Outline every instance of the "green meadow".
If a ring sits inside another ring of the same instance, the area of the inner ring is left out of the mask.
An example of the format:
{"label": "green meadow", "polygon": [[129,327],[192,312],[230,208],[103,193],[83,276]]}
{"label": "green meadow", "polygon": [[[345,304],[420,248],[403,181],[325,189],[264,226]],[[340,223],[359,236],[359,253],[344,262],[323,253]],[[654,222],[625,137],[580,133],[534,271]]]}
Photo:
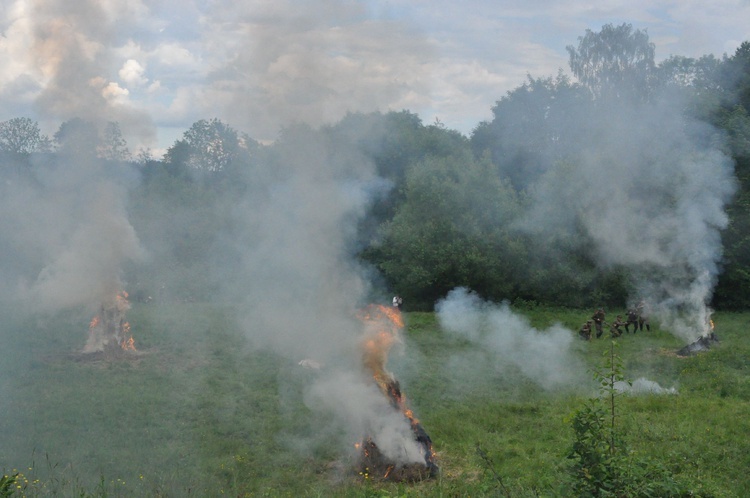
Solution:
{"label": "green meadow", "polygon": [[[113,359],[80,355],[88,324],[78,312],[31,319],[6,311],[0,368],[0,469],[6,478],[0,496],[216,497],[222,496],[572,496],[573,480],[569,455],[573,442],[572,417],[599,389],[590,371],[600,369],[612,340],[574,341],[574,352],[583,370],[579,384],[549,392],[508,368],[486,368],[493,360],[466,342],[442,332],[433,313],[405,313],[405,342],[390,358],[389,368],[400,381],[408,403],[433,441],[441,474],[436,478],[414,483],[394,483],[358,473],[349,454],[334,443],[322,415],[311,412],[304,403],[303,383],[310,374],[295,361],[250,348],[227,308],[201,303],[170,304],[135,304],[128,315],[138,352]],[[617,338],[617,351],[626,379],[646,378],[678,394],[632,394],[617,397],[616,425],[629,455],[657,463],[671,474],[685,496],[750,497],[750,344],[747,339],[750,313],[715,313],[714,318],[720,343],[706,352],[683,359],[674,353],[686,343],[658,328]],[[528,307],[516,310],[542,331],[557,321],[574,331],[592,314],[587,310]],[[485,355],[482,363],[465,360]]]}

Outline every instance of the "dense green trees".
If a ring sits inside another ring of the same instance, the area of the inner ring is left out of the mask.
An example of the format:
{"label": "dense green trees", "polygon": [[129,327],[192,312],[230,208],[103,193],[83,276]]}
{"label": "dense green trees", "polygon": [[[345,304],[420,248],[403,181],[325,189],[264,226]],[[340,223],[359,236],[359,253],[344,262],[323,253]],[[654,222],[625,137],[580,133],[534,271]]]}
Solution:
{"label": "dense green trees", "polygon": [[[729,223],[722,233],[724,252],[713,304],[718,307],[750,306],[750,43],[746,42],[732,56],[692,58],[673,56],[656,65],[654,48],[646,33],[626,24],[586,32],[576,47],[568,47],[573,80],[562,73],[552,77],[532,78],[500,98],[492,109],[492,120],[478,124],[469,138],[436,122],[427,126],[413,112],[351,113],[337,123],[317,129],[297,124],[284,129],[273,144],[262,145],[217,119],[196,121],[159,159],[143,154],[134,161],[116,122],[99,126],[77,118],[63,122],[51,143],[32,120],[18,117],[0,124],[0,152],[30,159],[41,153],[126,164],[141,173],[139,184],[132,189],[130,219],[150,254],[146,263],[128,269],[130,283],[151,295],[168,286],[180,298],[208,299],[220,290],[242,264],[244,252],[257,241],[255,209],[266,201],[276,201],[301,181],[335,183],[340,190],[367,197],[364,211],[358,212],[346,234],[346,265],[357,260],[376,271],[378,292],[402,294],[409,309],[427,309],[456,285],[470,287],[487,299],[540,301],[570,306],[622,305],[634,291],[634,274],[644,270],[616,251],[619,246],[646,252],[649,248],[635,237],[641,229],[626,226],[628,213],[611,207],[630,204],[639,216],[652,216],[685,200],[671,190],[687,182],[660,169],[672,160],[666,151],[682,145],[685,137],[661,132],[663,115],[673,112],[690,119],[688,129],[711,124],[699,138],[733,160],[738,191],[727,208]],[[706,155],[691,148],[684,156],[697,164],[693,173],[699,175]],[[603,215],[610,227],[595,225],[592,214]],[[665,200],[661,205],[649,201],[655,197]]]}
{"label": "dense green trees", "polygon": [[633,28],[629,23],[616,26],[606,23],[598,33],[587,29],[585,36],[579,38],[579,47],[568,46],[571,70],[580,83],[587,88],[596,99],[601,100],[628,97],[639,100],[648,98],[652,85],[651,81],[655,66],[655,45],[649,41],[647,33]]}
{"label": "dense green trees", "polygon": [[7,154],[26,155],[36,152],[42,152],[50,149],[50,142],[48,137],[42,134],[37,123],[29,118],[23,117],[18,117],[0,123],[0,151]]}
{"label": "dense green trees", "polygon": [[382,225],[383,241],[372,257],[395,288],[413,306],[428,307],[456,286],[469,286],[484,295],[500,299],[513,297],[518,283],[517,270],[522,267],[523,245],[509,233],[507,227],[517,214],[519,201],[516,192],[498,177],[491,162],[486,158],[476,158],[465,148],[444,156],[430,156],[414,164],[407,173],[404,188],[404,200],[393,218]]}

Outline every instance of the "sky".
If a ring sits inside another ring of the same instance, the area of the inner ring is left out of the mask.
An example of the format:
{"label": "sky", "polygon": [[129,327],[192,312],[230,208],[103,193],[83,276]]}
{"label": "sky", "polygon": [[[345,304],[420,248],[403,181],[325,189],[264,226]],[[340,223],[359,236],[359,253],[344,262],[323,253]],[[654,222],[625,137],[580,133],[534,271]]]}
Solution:
{"label": "sky", "polygon": [[587,29],[598,32],[603,25],[628,23],[647,32],[656,49],[657,62],[674,55],[691,57],[732,55],[741,42],[750,40],[750,0],[680,1],[651,0],[561,1],[483,0],[460,2],[441,0],[309,0],[250,0],[243,2],[217,0],[1,0],[0,13],[0,120],[30,116],[50,137],[65,120],[79,117],[95,121],[117,121],[132,151],[149,148],[158,156],[198,120],[217,118],[260,142],[273,142],[282,127],[299,121],[318,126],[337,121],[348,112],[397,111],[405,109],[417,113],[427,125],[438,121],[467,135],[482,121],[490,119],[493,104],[531,76],[537,78],[568,71],[566,45],[576,45]]}

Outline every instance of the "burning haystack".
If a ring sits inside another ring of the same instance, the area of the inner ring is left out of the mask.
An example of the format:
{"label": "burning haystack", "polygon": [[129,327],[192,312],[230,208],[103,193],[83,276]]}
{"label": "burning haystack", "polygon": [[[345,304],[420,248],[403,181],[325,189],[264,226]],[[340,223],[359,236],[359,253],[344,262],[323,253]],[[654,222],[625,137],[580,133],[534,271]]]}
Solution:
{"label": "burning haystack", "polygon": [[400,334],[403,327],[403,320],[400,312],[397,308],[378,305],[370,305],[359,313],[359,317],[365,324],[365,334],[362,344],[364,366],[373,378],[382,393],[389,401],[394,410],[402,414],[409,422],[414,439],[421,455],[420,462],[400,463],[387,458],[380,450],[376,441],[370,436],[366,436],[358,446],[361,451],[360,472],[369,476],[398,481],[412,481],[436,476],[439,470],[436,464],[431,439],[413,413],[407,406],[405,398],[396,379],[385,367],[390,349],[395,344],[401,341]]}
{"label": "burning haystack", "polygon": [[711,346],[719,342],[719,340],[714,330],[714,321],[709,319],[708,322],[708,330],[700,338],[677,351],[676,355],[683,357],[691,356],[709,350]]}
{"label": "burning haystack", "polygon": [[91,320],[88,339],[83,350],[84,353],[93,353],[102,352],[106,354],[116,354],[125,351],[135,351],[134,340],[130,332],[130,326],[124,316],[131,306],[127,298],[128,294],[123,291],[114,295],[114,297],[103,302],[97,315]]}
{"label": "burning haystack", "polygon": [[719,342],[718,338],[712,330],[710,333],[689,344],[678,350],[676,354],[679,356],[685,357],[697,354],[709,350],[712,345]]}

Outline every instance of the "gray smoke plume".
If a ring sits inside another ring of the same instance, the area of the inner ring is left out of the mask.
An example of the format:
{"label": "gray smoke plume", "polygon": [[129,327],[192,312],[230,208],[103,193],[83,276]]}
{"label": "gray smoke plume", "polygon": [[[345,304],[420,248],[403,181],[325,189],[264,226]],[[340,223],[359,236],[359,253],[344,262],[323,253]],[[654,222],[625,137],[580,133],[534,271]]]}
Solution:
{"label": "gray smoke plume", "polygon": [[656,382],[642,377],[641,377],[630,383],[622,381],[615,382],[614,386],[617,391],[624,393],[635,395],[653,394],[658,395],[664,394],[675,395],[679,393],[675,387],[668,388],[664,388]]}
{"label": "gray smoke plume", "polygon": [[546,330],[540,331],[531,326],[528,319],[512,311],[507,303],[496,304],[484,301],[476,294],[465,288],[457,288],[448,293],[446,298],[436,303],[436,312],[441,326],[445,331],[467,340],[479,347],[488,355],[491,366],[500,371],[507,371],[509,376],[513,376],[517,370],[527,379],[548,390],[574,385],[580,379],[581,369],[573,352],[575,333],[557,324]]}
{"label": "gray smoke plume", "polygon": [[117,83],[115,76],[117,68],[112,66],[117,59],[113,55],[119,41],[119,32],[135,20],[127,8],[119,8],[100,0],[84,0],[76,2],[68,2],[57,0],[34,0],[31,4],[32,43],[28,55],[34,68],[44,76],[43,86],[34,104],[39,115],[47,119],[67,120],[77,117],[100,125],[107,122],[118,122],[126,137],[133,138],[144,144],[154,143],[155,129],[148,114],[127,104],[128,91]]}
{"label": "gray smoke plume", "polygon": [[87,159],[66,161],[60,158],[60,163],[35,167],[29,175],[22,175],[7,182],[0,191],[4,193],[0,205],[5,215],[0,225],[5,235],[6,249],[3,272],[10,277],[4,284],[6,294],[31,312],[53,312],[83,305],[88,313],[106,299],[123,290],[122,271],[126,262],[139,260],[145,253],[129,220],[126,208],[128,175],[111,175],[100,164]]}
{"label": "gray smoke plume", "polygon": [[[92,190],[90,197],[74,208],[82,216],[70,226],[70,232],[57,244],[44,246],[49,253],[50,262],[42,269],[25,296],[28,303],[39,311],[53,311],[83,305],[89,308],[98,306],[103,300],[115,295],[124,288],[121,276],[125,262],[140,259],[144,254],[134,230],[128,220],[124,205],[124,192],[112,183],[100,183],[89,186]],[[49,208],[59,210],[62,206],[58,204]],[[75,202],[81,202],[81,198],[77,197]]]}
{"label": "gray smoke plume", "polygon": [[306,405],[314,410],[329,414],[344,430],[343,441],[350,443],[349,447],[354,448],[353,442],[360,442],[365,435],[371,437],[381,451],[389,460],[405,464],[412,463],[424,463],[424,456],[416,442],[408,419],[393,408],[372,380],[349,371],[337,371],[323,377],[313,384],[305,396]]}
{"label": "gray smoke plume", "polygon": [[413,108],[424,104],[423,94],[429,93],[431,73],[429,64],[436,59],[435,44],[410,23],[390,20],[370,12],[371,7],[364,4],[339,0],[303,3],[285,0],[264,5],[219,2],[207,13],[205,25],[208,38],[222,39],[227,30],[233,31],[236,46],[227,47],[228,58],[209,75],[207,93],[210,97],[210,109],[220,108],[222,113],[257,139],[270,139],[277,128],[295,122],[302,122],[315,126],[334,123],[350,111],[369,112],[379,110]]}
{"label": "gray smoke plume", "polygon": [[[310,369],[304,401],[313,412],[331,414],[326,418],[334,427],[342,448],[353,448],[353,444],[369,434],[386,455],[401,463],[413,462],[419,453],[407,419],[390,405],[387,396],[379,390],[363,361],[363,342],[366,332],[365,324],[357,317],[357,311],[368,303],[371,275],[355,259],[356,222],[364,216],[371,199],[370,192],[380,189],[382,182],[374,173],[374,165],[354,149],[326,141],[324,132],[316,132],[305,127],[295,127],[286,131],[274,148],[278,153],[278,176],[255,175],[251,194],[235,206],[235,235],[242,241],[241,266],[233,278],[235,285],[231,292],[242,299],[239,319],[250,344],[257,348],[270,350],[290,360],[290,365],[323,366]],[[322,434],[321,427],[315,427],[310,438]]]}
{"label": "gray smoke plume", "polygon": [[722,254],[720,231],[728,223],[724,208],[735,190],[732,161],[722,150],[722,137],[716,130],[685,115],[683,102],[674,95],[665,95],[646,105],[629,102],[585,109],[569,115],[569,126],[587,139],[578,143],[575,151],[550,163],[531,189],[530,209],[517,225],[518,229],[539,234],[578,234],[574,245],[580,251],[590,253],[601,268],[624,267],[632,274],[635,291],[630,305],[643,299],[662,326],[681,338],[691,341],[708,332],[709,303],[718,273]]}
{"label": "gray smoke plume", "polygon": [[[143,257],[143,251],[126,212],[127,188],[133,180],[126,166],[109,169],[94,157],[93,145],[68,135],[68,151],[55,155],[56,164],[47,164],[43,158],[25,174],[14,179],[2,201],[5,213],[4,232],[11,239],[8,244],[23,264],[21,270],[13,272],[13,295],[21,299],[36,311],[53,311],[76,306],[94,307],[123,289],[121,274],[125,263]],[[120,98],[128,94],[112,78],[115,45],[120,41],[118,32],[136,19],[129,10],[102,1],[88,0],[73,3],[54,0],[33,0],[28,7],[30,45],[26,54],[30,66],[41,76],[42,85],[34,106],[41,117],[48,120],[72,120],[78,117],[100,131],[108,121],[117,123],[126,134],[147,142],[154,137],[154,128],[146,113],[135,110]]]}

